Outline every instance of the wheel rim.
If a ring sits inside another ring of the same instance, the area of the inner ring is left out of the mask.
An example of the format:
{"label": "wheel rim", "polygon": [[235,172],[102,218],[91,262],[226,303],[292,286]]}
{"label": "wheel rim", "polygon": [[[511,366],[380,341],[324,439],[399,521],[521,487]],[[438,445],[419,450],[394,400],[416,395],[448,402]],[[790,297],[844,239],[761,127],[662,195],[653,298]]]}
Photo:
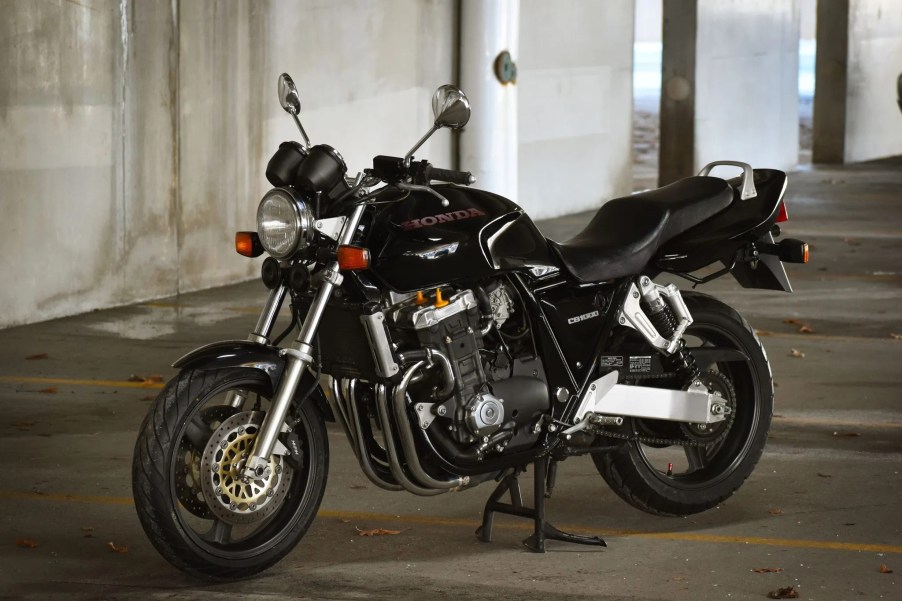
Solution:
{"label": "wheel rim", "polygon": [[[761,417],[761,410],[758,401],[761,390],[752,362],[748,360],[712,364],[716,380],[725,379],[732,385],[735,395],[732,405],[732,415],[727,418],[728,423],[707,436],[718,441],[712,446],[672,446],[656,448],[637,442],[633,443],[643,463],[655,479],[671,488],[686,490],[695,490],[713,487],[725,480],[745,461],[752,449],[755,436]],[[735,334],[716,324],[695,322],[686,332],[687,349],[713,346],[737,349],[749,357],[751,351]],[[701,442],[707,437],[700,432],[683,429],[683,437]],[[724,426],[727,430],[722,439],[718,439],[718,432],[723,433]],[[634,433],[642,435],[641,428],[634,427]],[[714,390],[719,388],[715,383]]]}
{"label": "wheel rim", "polygon": [[[293,429],[302,451],[294,468],[283,461],[282,481],[284,485],[272,502],[278,502],[278,506],[270,506],[268,512],[259,519],[237,520],[226,520],[221,508],[211,502],[206,491],[203,496],[209,506],[201,516],[196,509],[186,507],[180,502],[178,469],[185,470],[176,451],[170,463],[170,500],[176,520],[192,543],[209,554],[231,560],[249,558],[271,549],[290,533],[303,516],[316,474],[316,469],[310,449],[311,431],[305,420],[300,420]],[[210,392],[193,409],[178,432],[176,449],[183,448],[186,442],[197,448],[198,438],[204,438],[203,450],[206,451],[206,442],[223,427],[210,428],[199,437],[197,417],[214,408],[220,412],[230,391],[249,391],[261,407],[267,405],[269,400],[262,392],[268,387],[259,381],[246,379],[225,383]],[[244,437],[244,445],[253,442],[254,435]],[[207,474],[200,472],[200,477],[203,482]],[[205,462],[201,459],[201,470]],[[239,417],[240,412],[231,417]]]}

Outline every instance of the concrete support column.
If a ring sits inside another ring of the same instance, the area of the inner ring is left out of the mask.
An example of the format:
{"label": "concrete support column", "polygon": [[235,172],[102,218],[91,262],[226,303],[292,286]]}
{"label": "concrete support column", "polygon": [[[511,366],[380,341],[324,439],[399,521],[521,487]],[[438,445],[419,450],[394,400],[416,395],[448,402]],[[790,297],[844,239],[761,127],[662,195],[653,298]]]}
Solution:
{"label": "concrete support column", "polygon": [[798,158],[798,60],[799,12],[796,0],[764,0],[752,3],[741,0],[669,0],[663,4],[663,42],[659,181],[662,185],[696,173],[703,165],[715,160],[741,160],[756,166],[790,170],[796,166]]}
{"label": "concrete support column", "polygon": [[514,62],[518,58],[520,7],[520,0],[463,0],[461,6],[460,71],[461,87],[467,95],[473,108],[470,122],[460,138],[460,163],[463,170],[470,171],[476,176],[477,187],[511,198],[517,198],[518,153],[517,136],[518,113],[516,81],[502,82],[497,73],[496,63],[501,60],[501,53],[507,52]]}
{"label": "concrete support column", "polygon": [[902,118],[897,110],[895,86],[902,64],[898,59],[902,54],[902,4],[896,0],[819,0],[817,10],[817,42],[812,161],[819,163],[846,163],[902,154]]}
{"label": "concrete support column", "polygon": [[632,191],[632,82],[634,2],[589,2],[581,0],[521,0],[520,49],[518,82],[519,92],[519,197],[514,199],[534,218],[544,218],[598,208],[606,200]]}

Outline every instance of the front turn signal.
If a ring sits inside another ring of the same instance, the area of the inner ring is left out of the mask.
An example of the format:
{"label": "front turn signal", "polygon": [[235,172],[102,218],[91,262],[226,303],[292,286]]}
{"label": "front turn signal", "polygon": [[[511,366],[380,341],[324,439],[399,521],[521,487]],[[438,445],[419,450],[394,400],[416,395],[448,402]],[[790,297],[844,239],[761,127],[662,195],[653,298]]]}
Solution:
{"label": "front turn signal", "polygon": [[337,258],[340,270],[364,270],[369,268],[370,264],[370,254],[368,249],[354,246],[344,245],[338,247]]}
{"label": "front turn signal", "polygon": [[257,232],[236,232],[235,239],[235,244],[236,252],[244,256],[252,258],[260,256],[264,251]]}

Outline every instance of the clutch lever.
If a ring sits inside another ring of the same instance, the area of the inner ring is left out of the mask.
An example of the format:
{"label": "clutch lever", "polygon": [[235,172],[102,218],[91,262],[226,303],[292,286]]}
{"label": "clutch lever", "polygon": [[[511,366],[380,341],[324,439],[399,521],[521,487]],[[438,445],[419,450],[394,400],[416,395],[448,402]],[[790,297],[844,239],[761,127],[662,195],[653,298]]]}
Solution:
{"label": "clutch lever", "polygon": [[449,200],[441,194],[429,186],[402,182],[394,184],[398,189],[408,191],[419,191],[426,192],[434,196],[440,200],[443,207],[448,207],[450,204]]}

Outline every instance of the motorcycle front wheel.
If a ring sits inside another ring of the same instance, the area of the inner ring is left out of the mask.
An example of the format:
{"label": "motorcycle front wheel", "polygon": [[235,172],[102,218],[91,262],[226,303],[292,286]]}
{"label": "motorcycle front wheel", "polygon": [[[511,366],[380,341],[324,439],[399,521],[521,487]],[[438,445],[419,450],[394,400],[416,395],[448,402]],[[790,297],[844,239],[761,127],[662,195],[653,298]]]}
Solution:
{"label": "motorcycle front wheel", "polygon": [[609,486],[626,502],[648,513],[659,515],[684,516],[712,508],[731,496],[752,472],[764,449],[773,413],[773,384],[767,357],[754,331],[736,311],[713,297],[694,292],[684,292],[683,297],[694,320],[684,336],[688,349],[713,347],[740,351],[748,360],[715,363],[702,372],[701,379],[710,392],[718,392],[726,401],[731,412],[723,422],[706,425],[635,419],[629,421],[631,438],[615,451],[592,455],[596,467]]}
{"label": "motorcycle front wheel", "polygon": [[237,579],[261,572],[280,560],[295,547],[313,521],[324,493],[328,466],[328,444],[323,416],[314,402],[301,402],[291,409],[279,439],[284,453],[272,455],[267,476],[246,482],[239,476],[250,452],[273,393],[269,378],[258,369],[228,368],[217,370],[183,370],[157,397],[142,425],[134,453],[132,475],[134,500],[139,519],[152,544],[165,559],[185,572],[212,578]]}

